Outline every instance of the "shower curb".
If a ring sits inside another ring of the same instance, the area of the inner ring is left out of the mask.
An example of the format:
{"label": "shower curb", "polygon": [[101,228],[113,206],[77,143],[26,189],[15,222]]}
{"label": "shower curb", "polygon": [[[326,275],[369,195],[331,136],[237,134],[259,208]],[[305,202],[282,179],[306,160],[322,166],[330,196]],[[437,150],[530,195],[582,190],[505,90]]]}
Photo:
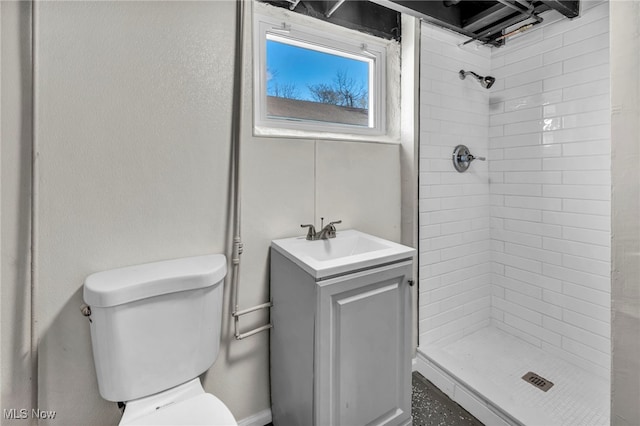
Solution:
{"label": "shower curb", "polygon": [[438,387],[444,393],[450,398],[461,406],[479,420],[486,425],[497,426],[525,426],[525,425],[479,394],[465,383],[447,370],[431,359],[417,347],[416,356],[413,361],[413,370],[418,372]]}

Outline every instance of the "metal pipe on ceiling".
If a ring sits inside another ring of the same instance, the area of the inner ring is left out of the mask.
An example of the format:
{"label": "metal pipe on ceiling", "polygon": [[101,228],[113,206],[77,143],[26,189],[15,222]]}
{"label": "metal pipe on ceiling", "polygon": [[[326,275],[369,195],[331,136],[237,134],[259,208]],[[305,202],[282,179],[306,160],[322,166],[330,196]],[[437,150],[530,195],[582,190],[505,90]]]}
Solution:
{"label": "metal pipe on ceiling", "polygon": [[294,10],[296,6],[297,6],[300,1],[301,0],[287,0],[291,3],[289,7],[290,10]]}
{"label": "metal pipe on ceiling", "polygon": [[535,10],[532,5],[525,1],[521,0],[515,0],[517,4],[521,4],[528,9],[524,10],[512,3],[507,0],[496,0],[500,3],[512,9],[529,18],[535,19],[538,23],[542,22],[542,19],[535,15]]}
{"label": "metal pipe on ceiling", "polygon": [[333,13],[347,0],[338,0],[325,15],[328,18],[330,18]]}
{"label": "metal pipe on ceiling", "polygon": [[[518,12],[523,13],[525,12],[522,8],[507,0],[496,0],[500,3]],[[514,0],[516,4],[522,5],[522,3],[516,0]],[[529,10],[530,12],[530,8],[525,6],[528,12]]]}

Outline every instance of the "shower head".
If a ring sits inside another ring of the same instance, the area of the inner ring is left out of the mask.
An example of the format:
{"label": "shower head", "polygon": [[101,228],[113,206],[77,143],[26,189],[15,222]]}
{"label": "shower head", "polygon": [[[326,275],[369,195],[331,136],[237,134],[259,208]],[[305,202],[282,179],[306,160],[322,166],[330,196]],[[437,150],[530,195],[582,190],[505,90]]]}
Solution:
{"label": "shower head", "polygon": [[494,84],[496,79],[494,77],[490,76],[487,76],[482,79],[481,84],[484,88],[489,89]]}
{"label": "shower head", "polygon": [[483,77],[471,71],[467,71],[461,70],[459,72],[459,76],[461,80],[465,79],[467,75],[471,75],[481,84],[483,88],[488,89],[495,83],[495,78],[491,76],[489,76]]}

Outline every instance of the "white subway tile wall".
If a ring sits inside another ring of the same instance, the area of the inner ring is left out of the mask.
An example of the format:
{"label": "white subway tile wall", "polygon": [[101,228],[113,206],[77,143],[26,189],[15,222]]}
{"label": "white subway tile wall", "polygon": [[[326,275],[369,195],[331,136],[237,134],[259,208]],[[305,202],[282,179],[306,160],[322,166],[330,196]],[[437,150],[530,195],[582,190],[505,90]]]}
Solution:
{"label": "white subway tile wall", "polygon": [[[492,262],[499,264],[492,275],[492,325],[511,332],[515,330],[529,342],[541,348],[551,348],[553,353],[582,367],[608,377],[610,360],[609,322],[610,296],[610,139],[608,3],[603,2],[583,11],[579,19],[559,21],[536,30],[537,37],[523,36],[492,52],[492,74],[505,85],[490,92],[490,121],[494,137],[490,138],[489,170],[500,183],[490,185],[492,228]],[[512,136],[519,137],[515,145],[509,142]]]}
{"label": "white subway tile wall", "polygon": [[[584,2],[581,18],[546,24],[509,41],[500,49],[458,47],[464,38],[424,24],[422,28],[420,176],[420,345],[454,340],[489,324],[586,369],[608,377],[610,365],[610,138],[608,2]],[[489,157],[486,163],[475,161],[466,173],[457,173],[450,163],[454,145],[466,144],[474,155]],[[458,69],[468,69],[498,79],[492,89],[484,90],[472,79],[459,81]]]}
{"label": "white subway tile wall", "polygon": [[490,213],[489,173],[488,162],[474,161],[466,173],[457,173],[452,163],[453,148],[460,143],[466,145],[474,156],[489,157],[489,91],[483,88],[471,76],[461,81],[458,72],[462,69],[484,75],[490,75],[490,48],[458,47],[461,39],[455,34],[424,25],[422,29],[421,81],[420,186],[419,202],[420,238],[419,256],[420,268],[420,344],[429,344],[437,341],[455,339],[489,325],[491,316]]}

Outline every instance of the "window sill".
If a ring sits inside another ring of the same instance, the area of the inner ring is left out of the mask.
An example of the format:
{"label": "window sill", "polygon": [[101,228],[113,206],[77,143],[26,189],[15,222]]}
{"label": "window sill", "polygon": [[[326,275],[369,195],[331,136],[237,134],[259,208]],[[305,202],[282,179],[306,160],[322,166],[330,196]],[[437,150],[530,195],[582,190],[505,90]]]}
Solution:
{"label": "window sill", "polygon": [[284,138],[302,139],[313,140],[337,140],[359,142],[379,143],[388,144],[401,144],[399,134],[396,138],[387,134],[379,135],[356,134],[342,133],[300,130],[281,128],[258,126],[254,126],[254,137]]}

